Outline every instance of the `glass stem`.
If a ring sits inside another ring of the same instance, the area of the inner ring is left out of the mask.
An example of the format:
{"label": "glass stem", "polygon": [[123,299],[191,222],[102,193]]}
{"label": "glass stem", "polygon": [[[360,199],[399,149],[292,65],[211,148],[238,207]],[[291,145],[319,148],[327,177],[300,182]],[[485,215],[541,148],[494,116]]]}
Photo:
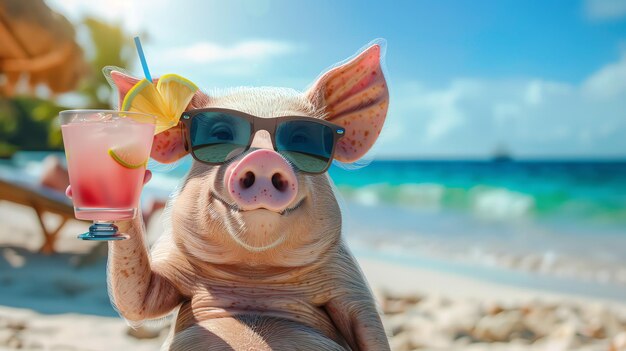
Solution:
{"label": "glass stem", "polygon": [[114,221],[109,221],[95,220],[93,225],[89,226],[89,232],[79,235],[78,238],[85,240],[122,240],[128,238],[128,236],[118,233],[118,227],[112,223]]}

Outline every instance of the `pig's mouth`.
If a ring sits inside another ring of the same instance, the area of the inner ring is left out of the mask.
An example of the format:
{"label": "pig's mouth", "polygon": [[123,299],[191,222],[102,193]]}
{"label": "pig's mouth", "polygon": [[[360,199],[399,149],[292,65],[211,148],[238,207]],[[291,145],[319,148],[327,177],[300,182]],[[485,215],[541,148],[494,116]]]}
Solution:
{"label": "pig's mouth", "polygon": [[[215,199],[227,208],[234,212],[241,212],[252,211],[250,210],[245,210],[241,208],[235,204],[230,203],[222,198],[212,191],[210,193],[211,198]],[[274,212],[280,215],[288,215],[293,212],[300,208],[304,204],[306,197],[301,198],[295,205],[287,208],[280,212],[273,211],[263,207],[262,206],[256,209],[262,209]]]}

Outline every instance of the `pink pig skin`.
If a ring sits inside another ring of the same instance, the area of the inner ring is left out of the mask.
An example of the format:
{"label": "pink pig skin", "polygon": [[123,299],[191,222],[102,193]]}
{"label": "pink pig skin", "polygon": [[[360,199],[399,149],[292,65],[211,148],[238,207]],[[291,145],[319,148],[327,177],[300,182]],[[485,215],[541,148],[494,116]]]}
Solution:
{"label": "pink pig skin", "polygon": [[[165,232],[149,253],[146,247],[144,226],[140,219],[117,223],[121,230],[129,234],[131,239],[110,243],[108,275],[112,300],[122,316],[133,323],[158,318],[178,310],[165,350],[390,350],[373,297],[357,264],[341,237],[341,214],[327,175],[307,175],[293,169],[273,150],[268,132],[261,131],[255,135],[252,148],[263,155],[250,151],[226,165],[210,166],[195,161],[181,187],[169,202],[164,216]],[[305,93],[275,88],[242,88],[221,96],[197,95],[188,108],[215,107],[235,109],[266,118],[288,115],[302,115],[326,119],[346,127],[346,137],[337,150],[336,158],[348,162],[358,159],[371,147],[383,126],[388,103],[388,94],[380,63],[380,47],[375,43],[350,61],[327,72]],[[260,193],[272,184],[266,180],[278,171],[287,183],[296,186],[287,188],[279,181],[273,190],[277,196],[289,191],[281,201],[259,200],[260,204],[248,206],[255,194],[238,197],[231,192],[241,174],[235,175],[237,169],[258,172],[259,189],[247,188]],[[172,149],[162,148],[159,155],[160,160],[171,162],[185,154],[175,127],[167,136],[158,134],[157,139]],[[112,74],[122,96],[130,78],[121,74]],[[260,170],[261,166],[274,168],[270,171]]]}

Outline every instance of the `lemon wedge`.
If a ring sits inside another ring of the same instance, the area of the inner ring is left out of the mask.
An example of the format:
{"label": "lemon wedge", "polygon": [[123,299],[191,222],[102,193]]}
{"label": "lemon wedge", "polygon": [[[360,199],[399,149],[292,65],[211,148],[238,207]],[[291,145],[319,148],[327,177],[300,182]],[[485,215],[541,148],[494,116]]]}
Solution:
{"label": "lemon wedge", "polygon": [[144,113],[156,116],[155,135],[162,132],[177,125],[180,117],[198,89],[196,85],[184,77],[174,74],[166,74],[160,78],[156,86],[147,80],[143,79],[133,86],[126,95],[121,105],[121,110],[125,111],[138,112]]}
{"label": "lemon wedge", "polygon": [[131,144],[122,146],[115,147],[108,149],[108,153],[117,163],[126,168],[135,169],[146,165],[148,161],[148,157],[147,157],[141,153],[143,146],[135,144]]}

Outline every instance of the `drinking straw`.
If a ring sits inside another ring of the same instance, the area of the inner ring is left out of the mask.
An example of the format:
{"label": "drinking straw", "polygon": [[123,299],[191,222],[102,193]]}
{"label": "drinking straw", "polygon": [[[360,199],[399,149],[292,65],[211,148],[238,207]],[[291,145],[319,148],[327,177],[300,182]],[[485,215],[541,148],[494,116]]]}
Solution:
{"label": "drinking straw", "polygon": [[137,50],[141,63],[144,73],[145,78],[150,82],[152,82],[152,80],[147,64],[145,57],[140,40],[141,39],[138,36],[134,37],[134,40]]}

